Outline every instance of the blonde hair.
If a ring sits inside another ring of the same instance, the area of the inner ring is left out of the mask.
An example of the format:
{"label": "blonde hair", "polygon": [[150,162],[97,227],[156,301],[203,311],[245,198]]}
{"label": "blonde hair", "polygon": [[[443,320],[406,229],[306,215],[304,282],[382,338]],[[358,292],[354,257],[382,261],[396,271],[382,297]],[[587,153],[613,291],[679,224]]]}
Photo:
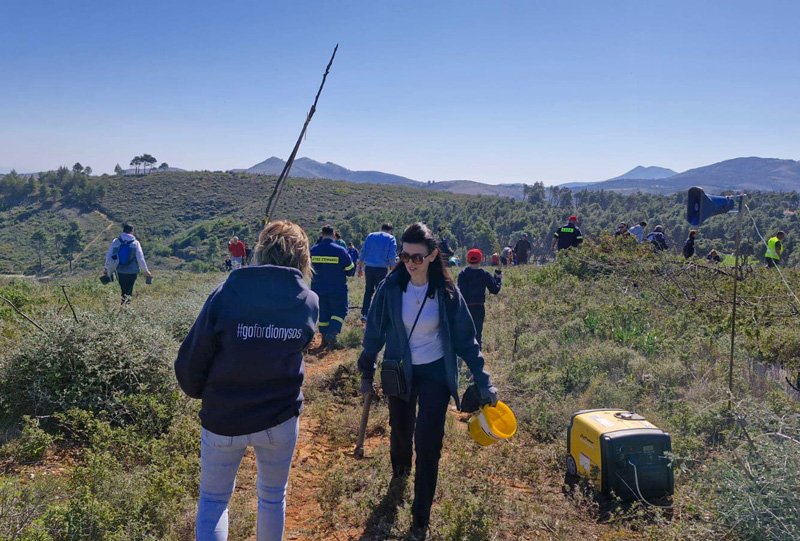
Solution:
{"label": "blonde hair", "polygon": [[287,220],[270,222],[260,232],[254,252],[254,257],[257,264],[262,265],[266,264],[297,268],[301,272],[306,280],[311,279],[312,269],[309,247],[309,240],[305,232],[299,225]]}

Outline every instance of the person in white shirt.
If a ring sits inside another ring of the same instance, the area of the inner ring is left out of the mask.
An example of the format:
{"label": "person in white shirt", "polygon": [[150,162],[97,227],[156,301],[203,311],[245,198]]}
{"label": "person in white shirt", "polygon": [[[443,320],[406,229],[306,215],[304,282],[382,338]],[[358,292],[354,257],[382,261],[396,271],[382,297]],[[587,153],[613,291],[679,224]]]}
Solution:
{"label": "person in white shirt", "polygon": [[[416,453],[411,539],[425,539],[438,477],[438,465],[441,452],[447,408],[452,396],[459,405],[457,357],[461,357],[471,371],[482,404],[497,404],[496,391],[484,366],[472,319],[465,301],[443,263],[436,238],[425,224],[417,223],[408,227],[401,237],[402,250],[399,256],[400,262],[378,288],[369,311],[363,343],[364,348],[357,363],[362,375],[362,393],[371,393],[378,352],[385,347],[382,374],[387,364],[400,367],[392,373],[400,377],[382,379],[384,393],[389,395],[390,453],[393,472],[392,487],[403,486],[412,466],[413,447]],[[392,391],[387,383],[402,380]]]}

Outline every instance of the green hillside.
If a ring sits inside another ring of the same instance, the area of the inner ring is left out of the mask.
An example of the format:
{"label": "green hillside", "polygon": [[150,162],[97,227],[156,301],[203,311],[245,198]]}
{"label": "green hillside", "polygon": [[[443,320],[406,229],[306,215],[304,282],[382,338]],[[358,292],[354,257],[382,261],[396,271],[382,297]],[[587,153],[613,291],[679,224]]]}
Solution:
{"label": "green hillside", "polygon": [[[216,172],[157,172],[138,177],[90,177],[63,169],[36,178],[5,176],[0,183],[0,273],[30,273],[38,270],[40,254],[44,273],[59,274],[69,269],[68,258],[77,271],[97,270],[102,263],[103,253],[124,220],[135,224],[149,261],[156,268],[182,268],[198,271],[218,269],[225,255],[227,239],[235,233],[252,245],[264,218],[263,213],[276,177]],[[627,196],[610,192],[578,192],[536,184],[526,187],[526,200],[457,194],[397,186],[361,184],[323,180],[289,179],[274,218],[289,218],[301,224],[313,236],[327,222],[339,229],[344,237],[359,246],[364,237],[386,220],[401,226],[421,219],[449,238],[455,247],[479,247],[487,254],[517,240],[522,231],[531,234],[535,257],[542,261],[552,256],[549,247],[553,231],[562,224],[568,214],[577,213],[585,236],[596,241],[613,231],[619,220],[633,224],[643,219],[652,227],[662,223],[671,244],[679,250],[688,232],[685,216],[686,194],[662,195],[634,194]],[[767,235],[780,228],[787,231],[787,264],[800,263],[800,255],[793,249],[800,233],[797,211],[800,199],[797,193],[751,193],[747,202],[762,234]],[[731,254],[734,246],[736,217],[732,214],[713,218],[700,228],[697,253],[703,255],[712,248]],[[760,256],[763,252],[748,212],[743,217],[743,252]],[[44,235],[37,242],[31,239],[37,230]]]}

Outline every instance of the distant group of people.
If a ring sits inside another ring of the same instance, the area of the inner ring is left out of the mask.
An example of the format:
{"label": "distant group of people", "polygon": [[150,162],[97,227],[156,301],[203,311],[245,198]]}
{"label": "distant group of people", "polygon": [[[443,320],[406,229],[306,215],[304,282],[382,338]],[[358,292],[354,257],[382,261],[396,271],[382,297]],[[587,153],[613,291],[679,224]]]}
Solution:
{"label": "distant group of people", "polygon": [[[509,244],[503,247],[499,253],[493,253],[491,257],[491,264],[496,265],[508,266],[515,265],[523,265],[528,264],[531,255],[533,251],[533,245],[528,234],[523,232],[513,247]],[[568,219],[566,224],[555,231],[552,240],[550,248],[554,251],[559,251],[579,247],[583,241],[583,236],[577,224],[578,220],[577,215],[572,215]]]}

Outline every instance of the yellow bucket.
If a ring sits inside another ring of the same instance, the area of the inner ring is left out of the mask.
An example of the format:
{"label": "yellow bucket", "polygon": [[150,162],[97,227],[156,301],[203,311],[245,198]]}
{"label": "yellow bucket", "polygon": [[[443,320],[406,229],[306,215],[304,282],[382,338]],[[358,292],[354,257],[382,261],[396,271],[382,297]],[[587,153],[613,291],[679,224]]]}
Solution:
{"label": "yellow bucket", "polygon": [[488,446],[500,440],[508,439],[516,433],[517,427],[517,421],[511,409],[502,401],[498,401],[495,407],[489,405],[483,406],[480,411],[473,415],[468,422],[468,431],[473,440],[482,446]]}

